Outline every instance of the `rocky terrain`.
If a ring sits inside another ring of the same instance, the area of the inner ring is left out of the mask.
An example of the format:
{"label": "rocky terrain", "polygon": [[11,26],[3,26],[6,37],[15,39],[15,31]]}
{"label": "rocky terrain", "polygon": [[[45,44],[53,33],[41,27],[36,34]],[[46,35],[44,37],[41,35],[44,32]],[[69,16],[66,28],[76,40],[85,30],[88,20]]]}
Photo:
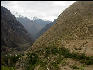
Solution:
{"label": "rocky terrain", "polygon": [[78,1],[80,2],[76,2],[62,12],[58,17],[55,24],[37,40],[35,42],[32,46],[31,48],[26,51],[26,54],[29,54],[24,56],[26,56],[26,61],[22,62],[25,64],[24,69],[31,70],[92,70],[93,68],[93,19],[93,12],[92,14],[93,8],[93,2],[85,1]]}

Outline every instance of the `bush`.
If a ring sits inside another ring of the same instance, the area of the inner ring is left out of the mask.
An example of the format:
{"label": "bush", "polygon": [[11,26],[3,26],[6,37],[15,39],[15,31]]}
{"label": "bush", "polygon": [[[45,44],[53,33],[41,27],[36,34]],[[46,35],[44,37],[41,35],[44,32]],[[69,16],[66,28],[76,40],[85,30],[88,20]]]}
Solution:
{"label": "bush", "polygon": [[2,61],[3,65],[11,66],[15,66],[16,62],[18,61],[21,56],[21,54],[17,54],[19,55],[12,55],[2,56]]}
{"label": "bush", "polygon": [[37,63],[38,59],[38,58],[37,54],[33,53],[31,53],[28,58],[29,58],[29,64],[32,64],[33,65]]}
{"label": "bush", "polygon": [[28,55],[25,65],[25,70],[34,70],[35,67],[39,61],[39,58],[37,54],[35,53],[27,53],[27,57]]}
{"label": "bush", "polygon": [[78,69],[80,68],[74,65],[70,67],[74,69]]}
{"label": "bush", "polygon": [[58,48],[52,48],[51,51],[52,54],[56,55],[58,52]]}
{"label": "bush", "polygon": [[51,52],[51,48],[47,48],[45,49],[46,53],[46,54],[50,54]]}
{"label": "bush", "polygon": [[59,68],[57,62],[52,62],[50,66],[51,70],[59,70]]}

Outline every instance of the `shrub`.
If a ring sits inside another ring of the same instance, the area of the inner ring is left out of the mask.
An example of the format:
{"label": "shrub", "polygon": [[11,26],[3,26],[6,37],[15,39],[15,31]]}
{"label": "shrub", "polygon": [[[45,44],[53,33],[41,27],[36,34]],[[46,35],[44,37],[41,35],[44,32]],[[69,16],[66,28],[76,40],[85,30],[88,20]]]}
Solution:
{"label": "shrub", "polygon": [[21,54],[17,54],[19,55],[10,55],[12,56],[8,55],[6,56],[2,56],[3,65],[11,66],[15,66],[16,62],[18,61],[21,56]]}
{"label": "shrub", "polygon": [[58,48],[52,48],[51,51],[52,54],[56,55],[58,52]]}
{"label": "shrub", "polygon": [[74,65],[70,67],[74,69],[78,69],[80,68],[75,65]]}
{"label": "shrub", "polygon": [[37,63],[38,59],[38,58],[37,54],[33,53],[31,53],[28,58],[29,58],[29,64],[32,64],[33,65]]}
{"label": "shrub", "polygon": [[50,66],[51,69],[54,70],[59,70],[59,68],[57,62],[52,62]]}
{"label": "shrub", "polygon": [[37,64],[39,60],[39,58],[37,54],[35,53],[27,53],[27,57],[28,55],[25,65],[25,70],[34,70],[34,69]]}

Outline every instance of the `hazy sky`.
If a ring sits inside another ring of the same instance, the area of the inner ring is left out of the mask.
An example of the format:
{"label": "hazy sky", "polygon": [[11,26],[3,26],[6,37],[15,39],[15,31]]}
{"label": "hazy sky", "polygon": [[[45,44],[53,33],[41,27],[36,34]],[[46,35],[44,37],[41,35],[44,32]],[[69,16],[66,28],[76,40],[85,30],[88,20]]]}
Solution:
{"label": "hazy sky", "polygon": [[3,6],[9,9],[12,13],[12,14],[16,15],[14,14],[19,14],[23,16],[25,16],[29,18],[34,17],[34,16],[39,18],[53,21],[53,20],[57,18],[60,13],[62,13],[62,12],[65,8],[70,7],[68,6],[75,2],[76,1],[2,1],[1,4],[1,6]]}

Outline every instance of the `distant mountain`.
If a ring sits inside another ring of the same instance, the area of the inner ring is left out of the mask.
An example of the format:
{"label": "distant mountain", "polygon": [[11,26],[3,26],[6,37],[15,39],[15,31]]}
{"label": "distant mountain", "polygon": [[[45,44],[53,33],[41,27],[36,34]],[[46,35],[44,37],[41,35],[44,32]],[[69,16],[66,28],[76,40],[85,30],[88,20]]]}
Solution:
{"label": "distant mountain", "polygon": [[25,50],[30,46],[31,46],[33,42],[31,37],[30,37],[28,32],[27,32],[22,24],[16,20],[15,16],[11,14],[11,12],[4,7],[1,6],[1,49],[2,53],[3,53],[7,54],[8,52],[13,53],[11,52],[16,52],[17,54],[17,51],[21,52]]}
{"label": "distant mountain", "polygon": [[31,20],[25,17],[17,17],[17,19],[22,25],[23,23],[23,25],[25,28],[31,35],[33,39],[34,41],[36,36],[36,35],[42,28],[43,27],[39,24],[37,24]]}
{"label": "distant mountain", "polygon": [[35,18],[32,20],[31,20],[26,17],[20,16],[22,17],[17,17],[17,20],[21,23],[23,24],[26,29],[31,35],[33,38],[33,40],[38,39],[35,37],[39,36],[36,34],[38,33],[42,30],[41,29],[45,27],[45,25],[49,24],[51,22],[49,21],[45,21],[41,19]]}
{"label": "distant mountain", "polygon": [[46,27],[44,26],[48,24],[52,22],[50,21],[46,21],[36,17],[33,17],[33,21],[38,24],[39,24],[43,27]]}
{"label": "distant mountain", "polygon": [[31,48],[26,51],[29,55],[26,57],[29,59],[25,59],[24,57],[25,62],[24,63],[25,70],[27,69],[28,70],[32,69],[33,70],[93,70],[93,1],[80,1],[73,3],[73,4],[62,12],[58,17],[55,24],[41,36],[37,39],[31,47]]}
{"label": "distant mountain", "polygon": [[37,36],[37,38],[44,34],[44,32],[46,32],[50,27],[51,29],[51,25],[52,27],[55,23],[56,25],[56,20],[54,20],[54,21],[50,23],[45,25],[46,26],[42,28],[41,31],[36,34]]}

